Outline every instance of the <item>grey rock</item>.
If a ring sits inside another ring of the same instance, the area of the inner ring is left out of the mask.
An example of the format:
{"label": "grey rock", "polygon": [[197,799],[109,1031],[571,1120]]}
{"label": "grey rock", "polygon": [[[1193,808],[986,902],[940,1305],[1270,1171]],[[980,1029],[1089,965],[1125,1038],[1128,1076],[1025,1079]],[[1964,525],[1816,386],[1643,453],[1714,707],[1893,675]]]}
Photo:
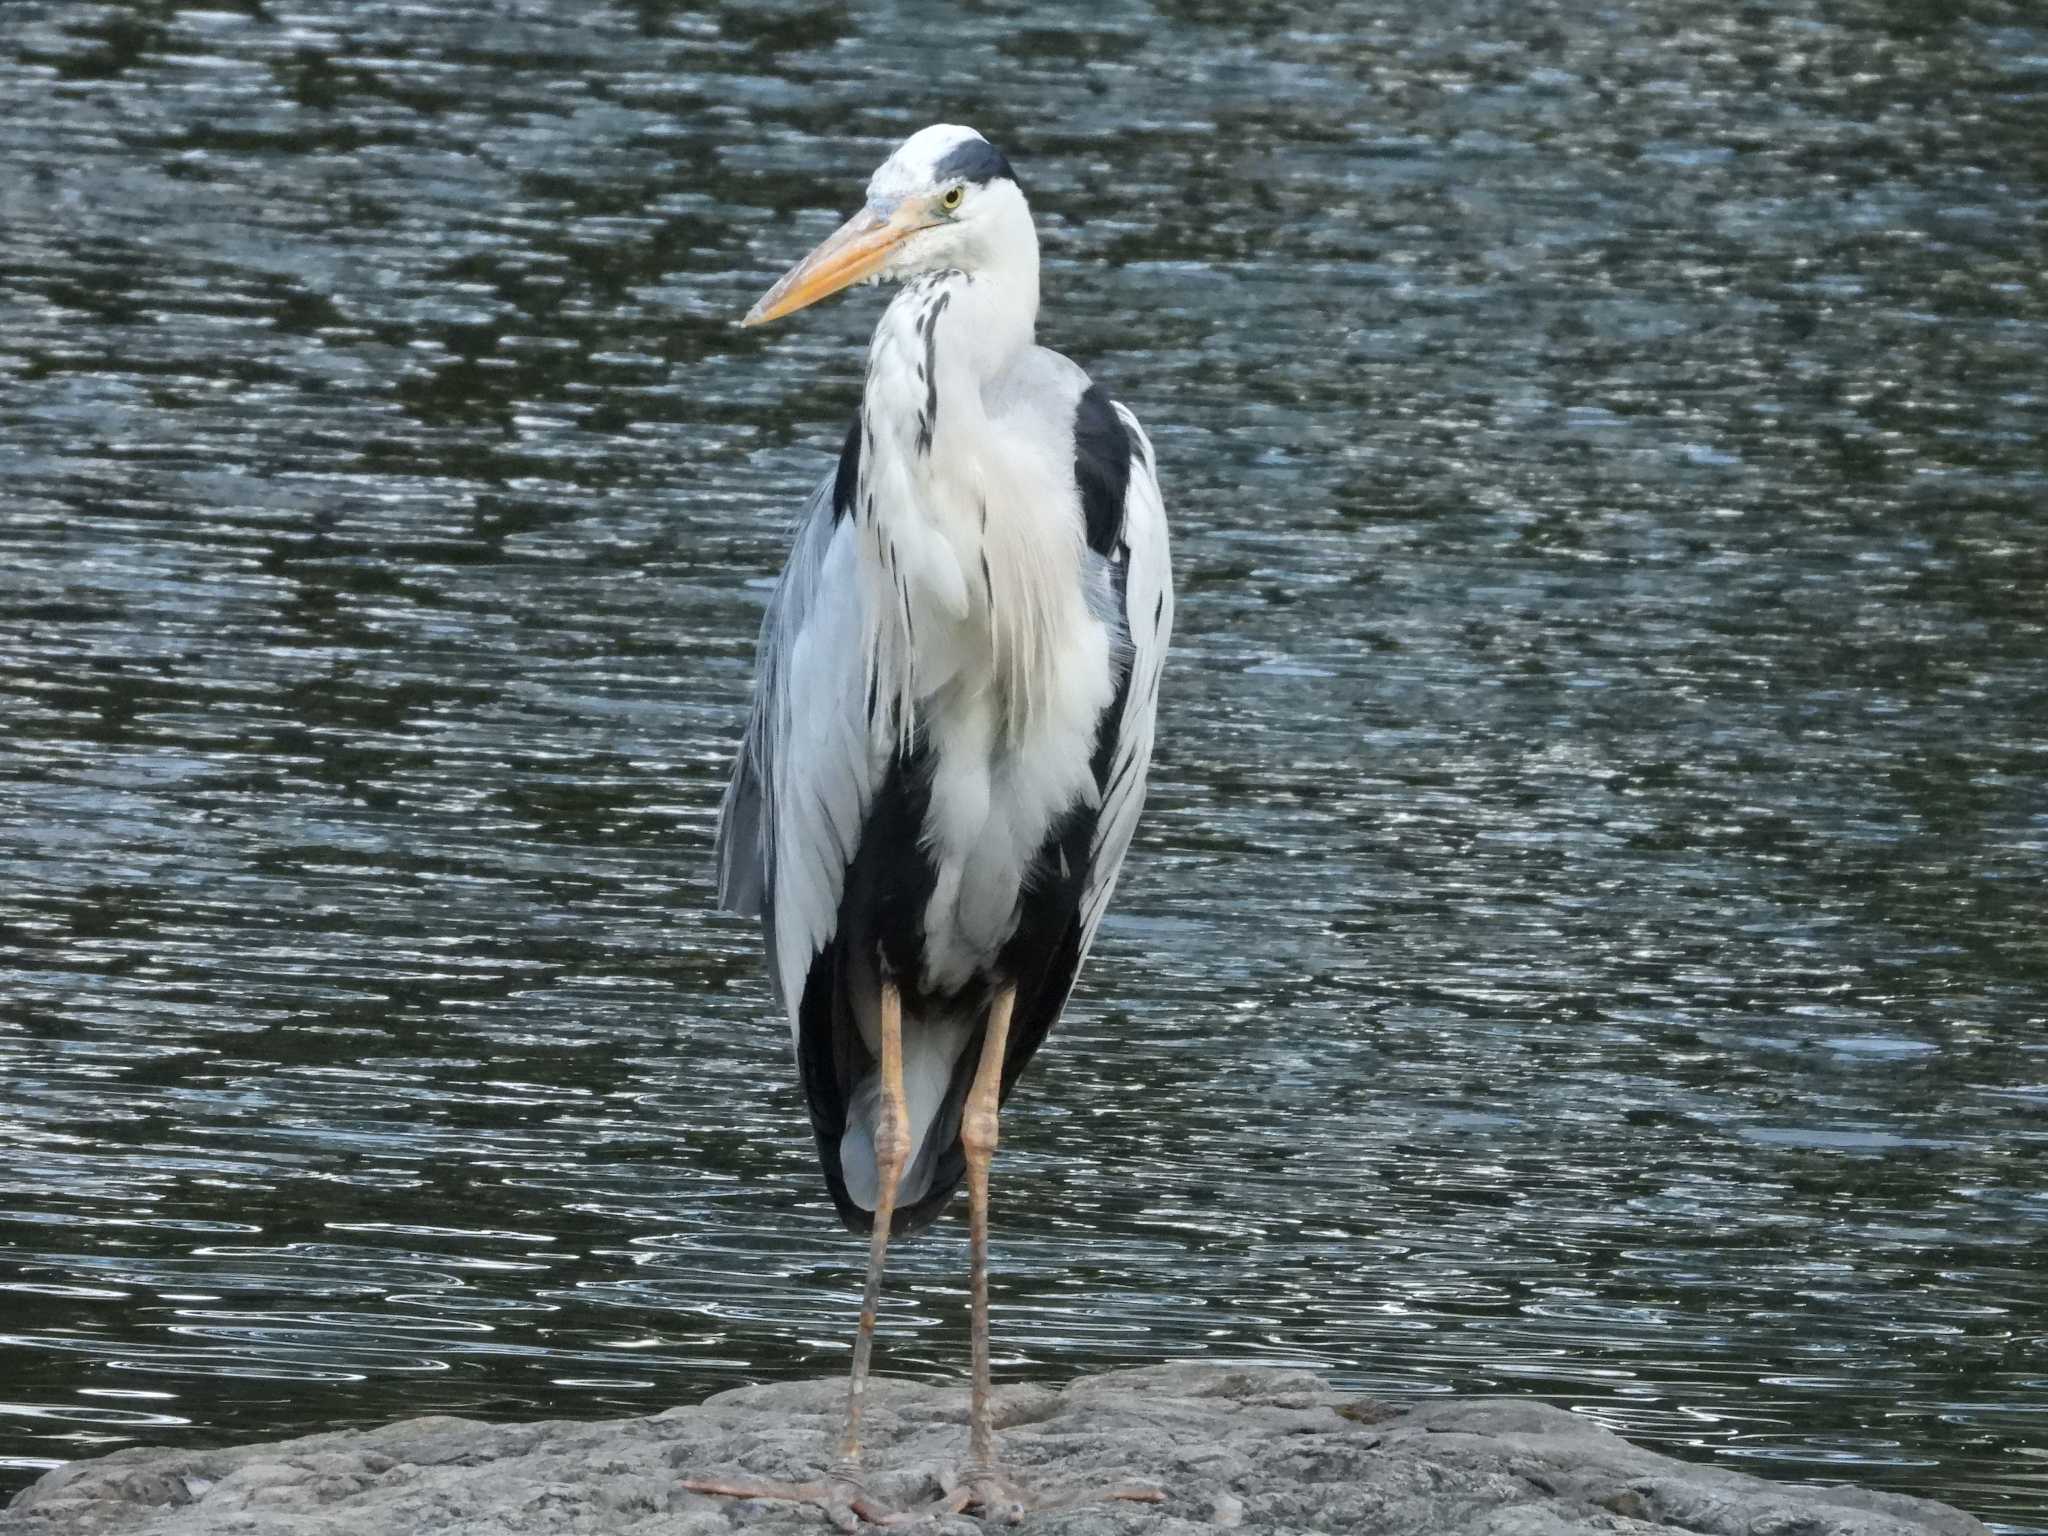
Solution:
{"label": "grey rock", "polygon": [[[1793,1485],[1678,1461],[1635,1446],[1571,1414],[1530,1400],[1432,1400],[1399,1407],[1348,1398],[1309,1373],[1172,1365],[1078,1379],[1064,1390],[1018,1385],[997,1394],[1002,1453],[1020,1481],[1045,1488],[1145,1478],[1167,1489],[1164,1505],[1105,1504],[1027,1517],[1027,1528],[1075,1536],[1286,1531],[1533,1536],[1682,1530],[1702,1536],[1987,1536],[1975,1518],[1931,1501],[1846,1488]],[[814,1477],[830,1457],[845,1387],[834,1379],[745,1387],[646,1419],[495,1425],[444,1416],[225,1450],[128,1450],[54,1469],[0,1512],[0,1536],[232,1536],[483,1536],[487,1533],[816,1536],[825,1523],[811,1507],[705,1497],[681,1490],[683,1476]],[[878,1379],[871,1388],[866,1439],[872,1493],[899,1506],[926,1503],[965,1452],[965,1390]],[[974,1533],[979,1523],[956,1515],[923,1529]]]}

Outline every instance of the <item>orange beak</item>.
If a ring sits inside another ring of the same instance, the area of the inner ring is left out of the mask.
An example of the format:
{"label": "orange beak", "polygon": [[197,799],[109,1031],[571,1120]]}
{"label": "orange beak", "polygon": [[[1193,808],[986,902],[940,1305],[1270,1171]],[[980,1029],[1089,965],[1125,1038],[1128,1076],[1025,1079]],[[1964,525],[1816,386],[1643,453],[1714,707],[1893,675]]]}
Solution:
{"label": "orange beak", "polygon": [[925,226],[909,208],[902,208],[886,219],[866,209],[858,212],[773,285],[747,313],[740,324],[748,327],[764,324],[804,308],[877,272],[891,253],[907,238]]}

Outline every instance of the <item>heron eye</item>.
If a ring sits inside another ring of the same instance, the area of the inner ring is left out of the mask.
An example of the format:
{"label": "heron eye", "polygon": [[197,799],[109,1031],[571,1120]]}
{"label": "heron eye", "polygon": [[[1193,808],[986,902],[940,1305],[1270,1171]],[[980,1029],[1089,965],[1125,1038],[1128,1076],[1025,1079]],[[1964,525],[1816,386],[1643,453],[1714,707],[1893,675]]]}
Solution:
{"label": "heron eye", "polygon": [[941,205],[943,209],[950,212],[959,208],[964,198],[964,187],[956,185],[947,189],[941,199]]}

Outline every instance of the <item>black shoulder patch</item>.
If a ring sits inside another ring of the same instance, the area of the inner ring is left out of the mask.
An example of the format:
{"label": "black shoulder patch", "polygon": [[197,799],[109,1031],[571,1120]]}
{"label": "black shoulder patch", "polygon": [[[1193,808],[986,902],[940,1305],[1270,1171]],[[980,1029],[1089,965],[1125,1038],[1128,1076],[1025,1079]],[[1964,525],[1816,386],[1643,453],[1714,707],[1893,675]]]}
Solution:
{"label": "black shoulder patch", "polygon": [[957,178],[972,183],[984,183],[998,179],[1017,181],[1010,164],[1000,150],[985,140],[977,138],[962,143],[937,162],[934,168],[936,177],[941,181]]}
{"label": "black shoulder patch", "polygon": [[857,412],[845,440],[839,459],[833,487],[834,523],[846,517],[853,511],[858,490],[863,420]]}
{"label": "black shoulder patch", "polygon": [[1091,384],[1080,398],[1075,417],[1075,477],[1085,521],[1088,547],[1097,554],[1109,558],[1122,534],[1131,465],[1132,441],[1102,386]]}

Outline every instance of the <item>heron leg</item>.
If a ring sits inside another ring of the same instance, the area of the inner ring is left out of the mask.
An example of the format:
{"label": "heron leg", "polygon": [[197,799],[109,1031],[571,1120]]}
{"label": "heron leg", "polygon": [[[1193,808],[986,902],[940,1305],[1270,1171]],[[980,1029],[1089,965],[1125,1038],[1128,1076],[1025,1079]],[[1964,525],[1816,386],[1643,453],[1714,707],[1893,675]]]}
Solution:
{"label": "heron leg", "polygon": [[719,1479],[689,1479],[682,1486],[692,1491],[722,1496],[816,1503],[839,1530],[852,1532],[861,1521],[895,1525],[913,1517],[877,1506],[867,1495],[860,1468],[860,1429],[887,1246],[896,1203],[898,1185],[909,1154],[909,1115],[903,1075],[900,992],[885,972],[881,985],[880,1028],[881,1115],[874,1140],[879,1184],[861,1312],[854,1346],[845,1424],[834,1467],[826,1479],[802,1484]]}
{"label": "heron leg", "polygon": [[878,1181],[869,1259],[851,1369],[846,1425],[839,1448],[841,1465],[857,1468],[860,1454],[859,1433],[886,1254],[901,1175],[909,1154],[909,1119],[903,1072],[900,993],[886,973],[882,981],[880,1028],[881,1119],[875,1141]]}
{"label": "heron leg", "polygon": [[999,1141],[999,1110],[1008,1032],[1014,1003],[1014,987],[1003,987],[993,1001],[977,1070],[962,1116],[960,1138],[966,1164],[970,1200],[971,1382],[968,1460],[960,1475],[947,1484],[947,1495],[929,1511],[954,1513],[978,1507],[986,1520],[1015,1524],[1028,1512],[1054,1511],[1107,1500],[1161,1502],[1165,1495],[1156,1488],[1134,1483],[1036,1493],[1019,1488],[1002,1469],[995,1452],[988,1314],[988,1228],[990,1167]]}
{"label": "heron leg", "polygon": [[981,1057],[963,1114],[959,1135],[967,1167],[970,1204],[971,1372],[969,1471],[995,1471],[988,1309],[988,1229],[990,1168],[999,1140],[999,1105],[1008,1031],[1014,1000],[1014,987],[1001,988],[991,1006]]}

